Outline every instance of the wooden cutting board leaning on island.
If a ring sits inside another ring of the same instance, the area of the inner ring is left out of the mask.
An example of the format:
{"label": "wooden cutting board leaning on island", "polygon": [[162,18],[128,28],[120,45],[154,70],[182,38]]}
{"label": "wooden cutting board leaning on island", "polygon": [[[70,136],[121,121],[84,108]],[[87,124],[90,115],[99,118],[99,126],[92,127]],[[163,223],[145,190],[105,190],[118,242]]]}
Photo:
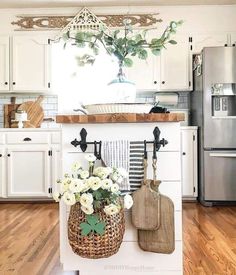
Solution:
{"label": "wooden cutting board leaning on island", "polygon": [[24,102],[21,104],[15,104],[15,98],[13,99],[11,104],[4,105],[4,127],[7,128],[17,128],[18,126],[18,122],[13,122],[15,114],[18,111],[23,111],[27,113],[28,121],[24,122],[24,128],[39,128],[44,119],[44,112],[42,107],[41,104],[44,98],[41,94],[36,100],[37,101],[28,101]]}

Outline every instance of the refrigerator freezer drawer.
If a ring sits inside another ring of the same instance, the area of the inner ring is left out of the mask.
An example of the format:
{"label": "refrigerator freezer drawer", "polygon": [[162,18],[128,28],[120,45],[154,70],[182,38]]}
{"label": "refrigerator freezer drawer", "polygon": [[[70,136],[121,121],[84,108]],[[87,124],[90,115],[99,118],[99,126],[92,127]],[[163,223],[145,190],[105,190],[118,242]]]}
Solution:
{"label": "refrigerator freezer drawer", "polygon": [[205,186],[204,195],[205,193],[204,199],[207,201],[236,201],[236,151],[204,151],[204,166]]}

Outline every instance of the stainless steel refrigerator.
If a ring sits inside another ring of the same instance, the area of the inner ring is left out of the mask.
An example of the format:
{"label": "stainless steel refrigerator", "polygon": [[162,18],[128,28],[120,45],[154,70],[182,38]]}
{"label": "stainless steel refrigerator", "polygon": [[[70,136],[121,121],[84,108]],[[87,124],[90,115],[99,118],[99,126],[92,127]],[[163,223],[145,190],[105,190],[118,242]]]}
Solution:
{"label": "stainless steel refrigerator", "polygon": [[236,47],[208,47],[203,49],[200,55],[194,56],[194,90],[191,94],[191,124],[199,127],[199,151],[199,198],[202,204],[209,206],[216,204],[225,204],[236,203]]}

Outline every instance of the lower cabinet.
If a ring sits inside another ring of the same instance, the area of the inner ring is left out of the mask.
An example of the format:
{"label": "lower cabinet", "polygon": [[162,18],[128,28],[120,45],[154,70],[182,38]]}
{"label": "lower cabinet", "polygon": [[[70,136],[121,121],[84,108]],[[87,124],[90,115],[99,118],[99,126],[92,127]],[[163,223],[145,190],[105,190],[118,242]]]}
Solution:
{"label": "lower cabinet", "polygon": [[[26,133],[26,131],[17,131],[15,132],[10,131],[10,136],[6,131],[4,140],[6,140],[5,144],[0,145],[0,198],[13,200],[16,199],[28,200],[33,199],[49,199],[52,197],[52,193],[56,191],[56,180],[61,177],[61,160],[60,141],[61,143],[60,131],[56,132],[51,132],[32,130]],[[37,136],[47,136],[47,138],[38,140]],[[28,136],[27,142],[21,137]]]}
{"label": "lower cabinet", "polygon": [[5,168],[4,153],[4,149],[1,149],[0,147],[0,197],[6,197],[6,190],[5,173]]}
{"label": "lower cabinet", "polygon": [[31,148],[23,145],[13,149],[8,148],[7,153],[7,167],[8,189],[8,197],[46,197],[50,197],[51,195],[50,191],[51,183],[50,179],[51,167],[51,156],[49,148],[45,146],[40,147],[34,146]]}
{"label": "lower cabinet", "polygon": [[197,168],[198,170],[197,161],[197,127],[193,126],[187,126],[185,127],[181,127],[181,153],[182,181],[182,197],[188,199],[195,199],[198,195],[198,185]]}

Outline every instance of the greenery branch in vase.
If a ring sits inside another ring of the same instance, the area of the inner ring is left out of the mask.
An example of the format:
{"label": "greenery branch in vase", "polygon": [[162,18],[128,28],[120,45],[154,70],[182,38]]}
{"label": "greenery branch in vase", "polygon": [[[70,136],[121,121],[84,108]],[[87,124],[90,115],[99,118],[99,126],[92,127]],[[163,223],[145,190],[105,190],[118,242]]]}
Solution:
{"label": "greenery branch in vase", "polygon": [[171,21],[160,37],[153,38],[150,40],[147,39],[147,33],[149,30],[144,30],[135,34],[130,25],[129,19],[124,19],[124,31],[118,30],[108,33],[104,29],[96,32],[89,31],[78,31],[75,35],[71,36],[69,32],[64,35],[63,38],[65,42],[65,47],[68,42],[73,41],[73,44],[79,48],[83,48],[87,47],[92,50],[92,54],[87,53],[77,57],[78,66],[83,66],[87,64],[92,64],[94,63],[99,52],[100,47],[104,48],[107,54],[114,56],[118,59],[119,71],[116,79],[110,82],[110,84],[119,83],[133,84],[126,80],[123,68],[126,67],[132,67],[135,57],[145,61],[148,57],[150,51],[155,56],[159,56],[162,49],[166,49],[166,45],[170,44],[174,45],[178,42],[172,39],[172,37],[176,32],[178,27],[182,25],[183,21]]}

